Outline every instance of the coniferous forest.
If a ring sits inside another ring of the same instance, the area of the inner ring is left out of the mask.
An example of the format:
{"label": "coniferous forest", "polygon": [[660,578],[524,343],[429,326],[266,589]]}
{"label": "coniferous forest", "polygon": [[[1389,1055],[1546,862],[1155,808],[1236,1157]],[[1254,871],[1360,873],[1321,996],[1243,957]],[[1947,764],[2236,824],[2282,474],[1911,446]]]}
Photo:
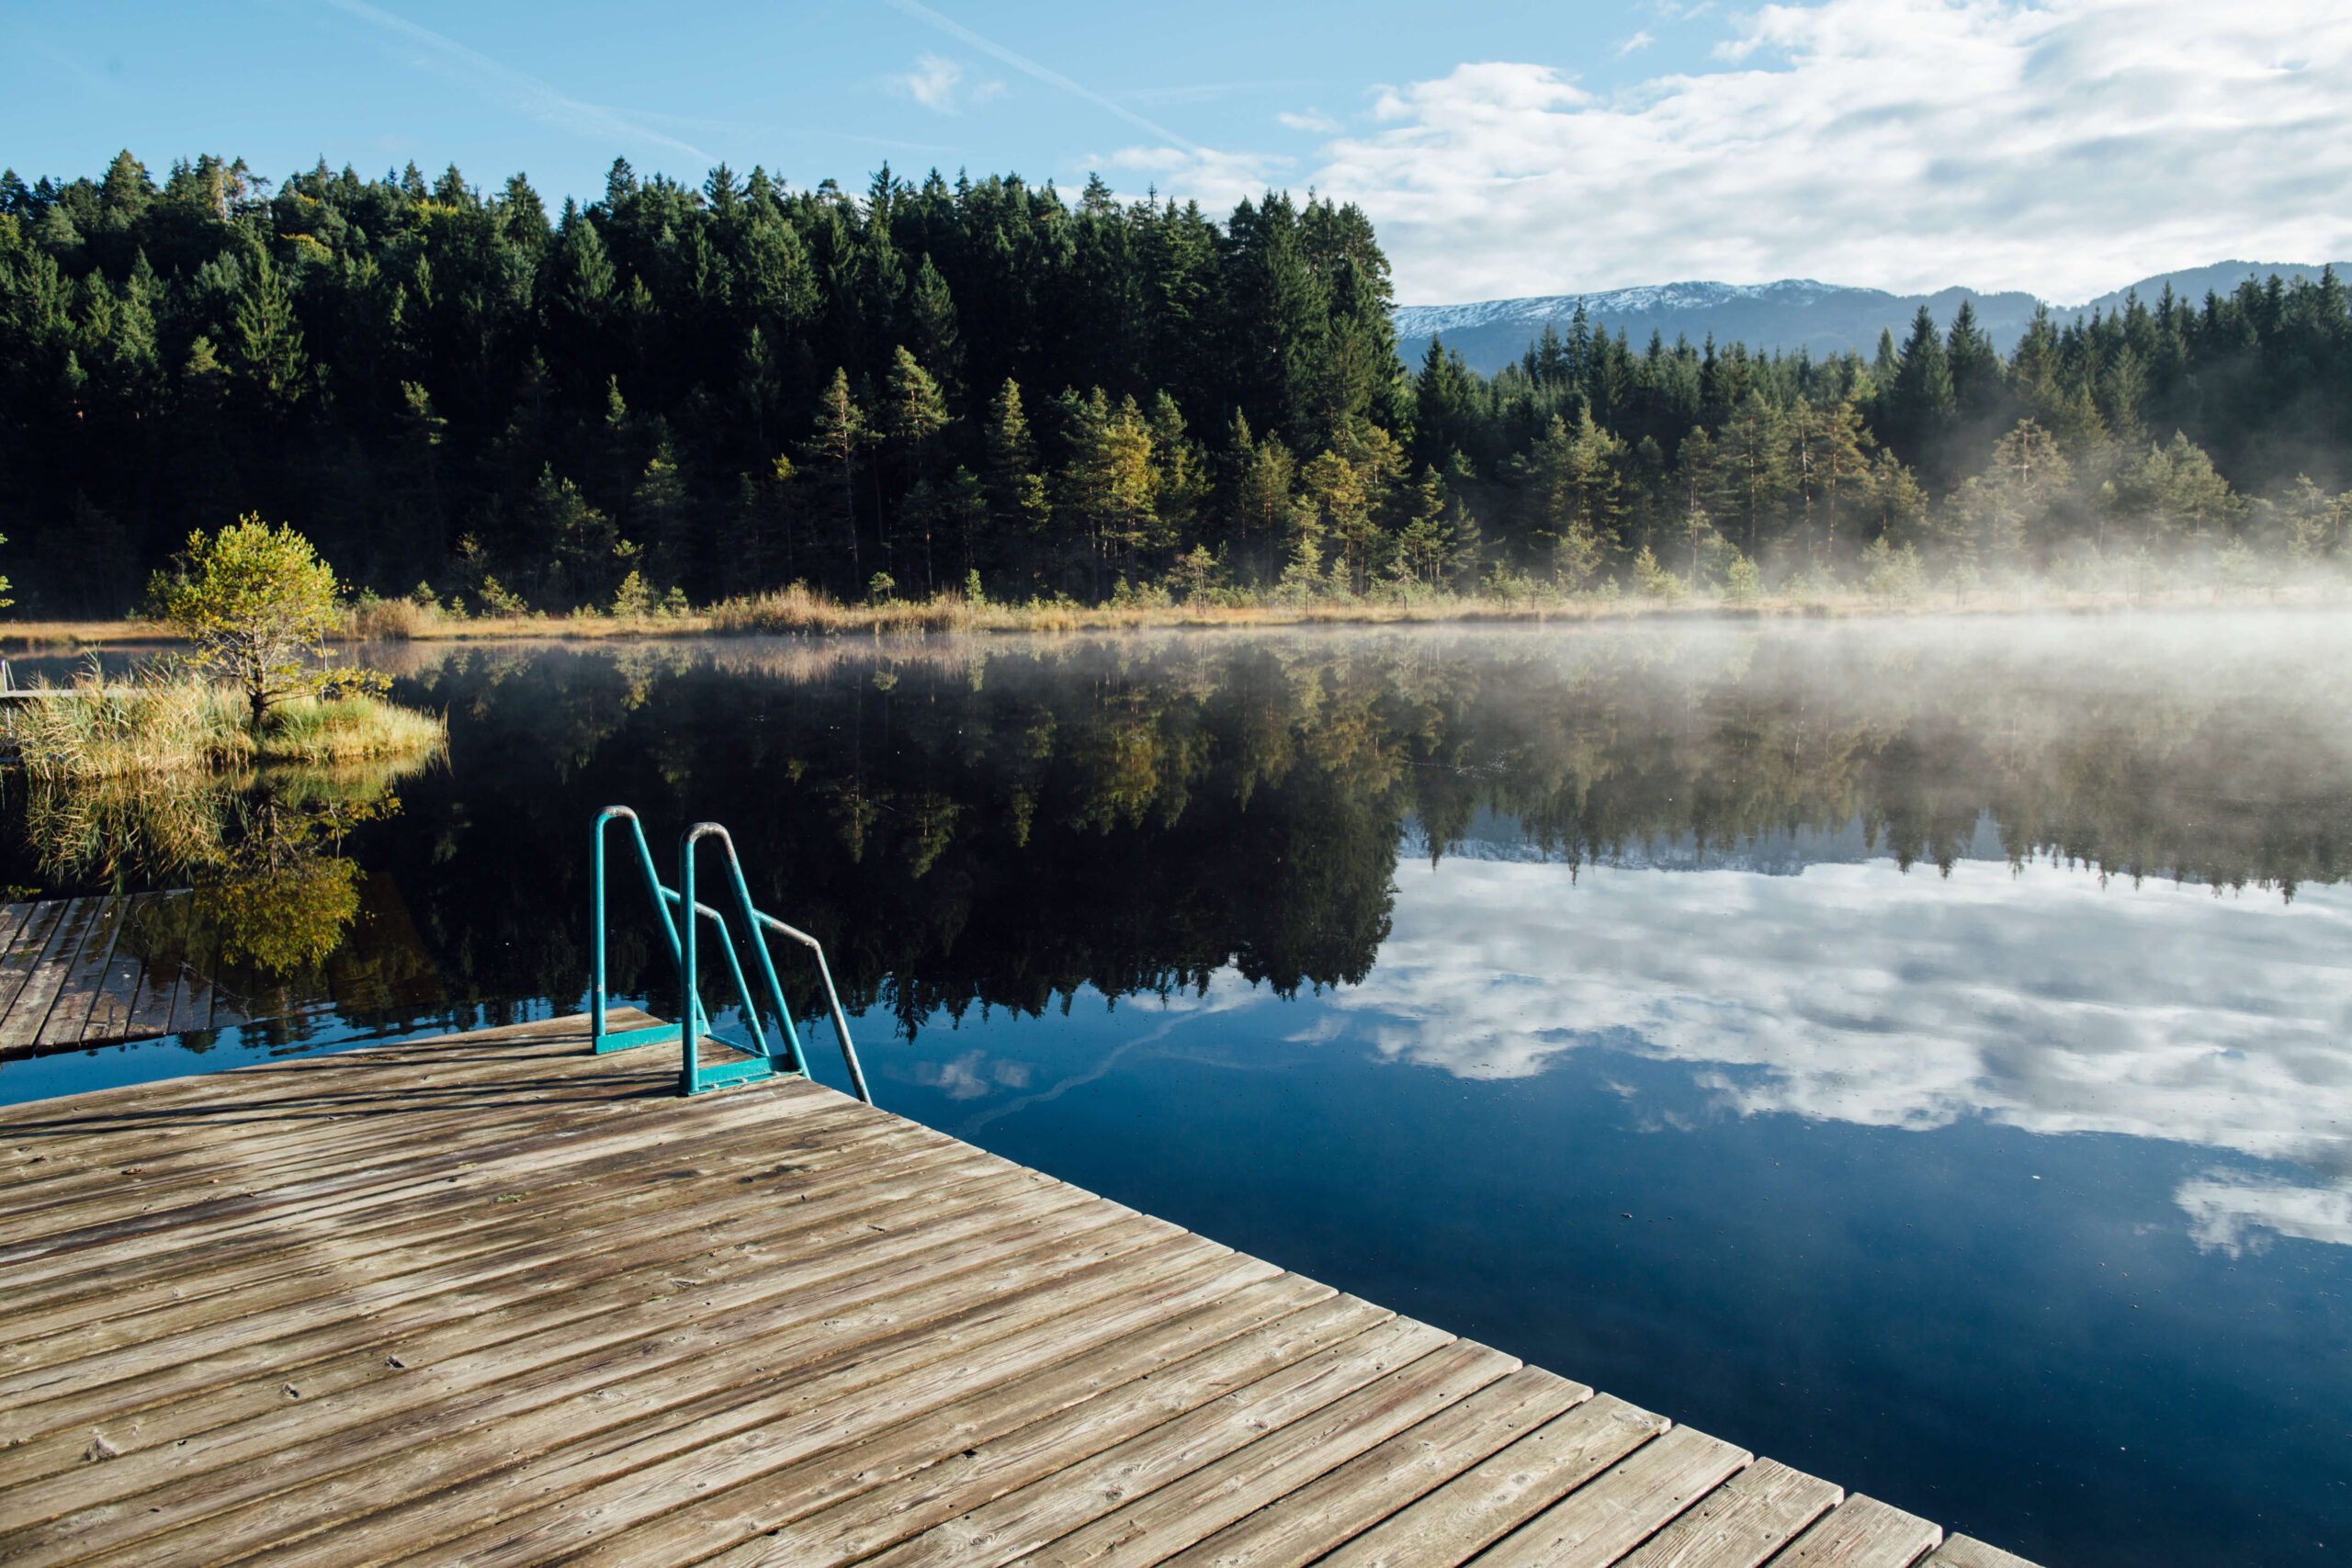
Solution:
{"label": "coniferous forest", "polygon": [[1418,367],[1396,363],[1389,271],[1369,218],[1355,207],[1272,193],[1217,220],[1191,203],[1120,201],[1097,179],[1074,200],[1012,176],[803,187],[718,167],[695,188],[616,163],[598,198],[551,205],[519,175],[486,194],[455,170],[368,179],[321,166],[278,184],[212,156],[177,163],[160,179],[126,151],[96,178],[0,178],[0,556],[25,611],[62,617],[121,615],[194,529],[254,513],[299,526],[358,589],[478,614],[709,604],[802,581],[842,598],[977,592],[992,599],[1538,597],[1925,590],[2021,581],[2257,586],[2339,570],[2352,486],[2352,304],[2340,282],[2249,284],[2229,298],[2144,300],[2086,321],[2038,320],[2007,355],[1962,311],[1838,359],[1608,335],[1578,320],[1489,379],[1436,344]]}

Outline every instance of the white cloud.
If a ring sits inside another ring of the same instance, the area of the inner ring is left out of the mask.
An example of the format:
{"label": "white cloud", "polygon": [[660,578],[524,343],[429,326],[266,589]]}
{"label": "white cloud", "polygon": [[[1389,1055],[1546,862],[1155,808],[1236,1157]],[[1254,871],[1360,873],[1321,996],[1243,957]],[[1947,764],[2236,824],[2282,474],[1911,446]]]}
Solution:
{"label": "white cloud", "polygon": [[2352,179],[2352,8],[2268,2],[2219,6],[2201,0],[1827,0],[1817,6],[1770,5],[1739,19],[1714,71],[1661,77],[1603,99],[1543,63],[1480,62],[1381,93],[1375,109],[1385,130],[1333,144],[1313,183],[1367,207],[1396,266],[1400,299],[1430,303],[1700,277],[1754,282],[1802,275],[1910,290],[1963,283],[2077,299],[2154,271],[2241,255],[2317,260],[2343,253],[2352,229],[2341,195]]}
{"label": "white cloud", "polygon": [[926,107],[944,115],[956,114],[962,107],[996,96],[1003,91],[1003,83],[992,80],[964,87],[965,73],[959,62],[928,51],[918,57],[915,71],[890,79],[892,85]]}
{"label": "white cloud", "polygon": [[2265,1251],[2269,1238],[2265,1233],[2352,1247],[2352,1190],[2296,1185],[2239,1172],[2218,1171],[2183,1183],[2175,1194],[2175,1201],[2190,1216],[2190,1236],[2203,1248],[2238,1255],[2245,1250]]}
{"label": "white cloud", "polygon": [[1681,1063],[1724,1110],[1928,1130],[1974,1116],[2042,1134],[2086,1132],[2172,1141],[2250,1158],[2301,1164],[2320,1184],[2220,1173],[2182,1188],[2177,1199],[2201,1245],[2234,1247],[2256,1225],[2318,1239],[2352,1241],[2352,892],[2308,886],[2293,901],[2154,883],[2134,888],[2083,872],[1962,861],[1947,879],[1890,863],[1815,864],[1797,876],[1585,868],[1573,884],[1566,865],[1449,862],[1434,874],[1401,866],[1393,931],[1365,984],[1333,993],[1329,1005],[1385,1055],[1477,1079],[1534,1076],[1565,1053],[1602,1043]]}
{"label": "white cloud", "polygon": [[[1084,162],[1088,169],[1109,168],[1128,175],[1146,176],[1162,197],[1200,200],[1207,213],[1221,220],[1243,198],[1255,198],[1269,189],[1290,186],[1294,161],[1282,156],[1256,152],[1227,152],[1204,147],[1128,146],[1106,156],[1091,155]],[[1147,178],[1120,181],[1120,194],[1126,200],[1143,196]]]}
{"label": "white cloud", "polygon": [[1656,40],[1654,35],[1645,29],[1638,31],[1620,43],[1615,51],[1616,56],[1621,59],[1627,57],[1654,44]]}
{"label": "white cloud", "polygon": [[1305,113],[1279,112],[1274,118],[1278,123],[1292,130],[1318,134],[1334,134],[1343,129],[1341,123],[1318,110],[1310,110]]}

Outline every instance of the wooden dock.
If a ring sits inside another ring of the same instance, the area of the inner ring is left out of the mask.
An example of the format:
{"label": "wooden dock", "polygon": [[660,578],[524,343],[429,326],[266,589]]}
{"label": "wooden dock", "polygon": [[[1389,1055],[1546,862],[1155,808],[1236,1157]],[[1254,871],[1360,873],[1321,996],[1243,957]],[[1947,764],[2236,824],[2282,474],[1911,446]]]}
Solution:
{"label": "wooden dock", "polygon": [[227,955],[198,895],[190,890],[96,896],[0,907],[0,1058],[174,1034],[200,1032],[333,1008],[353,1012],[439,1004],[443,993],[404,906],[388,880],[369,876],[361,882],[361,906],[352,931],[325,961],[288,976],[259,971]]}
{"label": "wooden dock", "polygon": [[1581,1385],[1260,1261],[798,1078],[680,1100],[674,1047],[593,1056],[577,1018],[266,1066],[0,1109],[0,1564],[1638,1564],[1645,1568],[2021,1568],[2018,1559]]}

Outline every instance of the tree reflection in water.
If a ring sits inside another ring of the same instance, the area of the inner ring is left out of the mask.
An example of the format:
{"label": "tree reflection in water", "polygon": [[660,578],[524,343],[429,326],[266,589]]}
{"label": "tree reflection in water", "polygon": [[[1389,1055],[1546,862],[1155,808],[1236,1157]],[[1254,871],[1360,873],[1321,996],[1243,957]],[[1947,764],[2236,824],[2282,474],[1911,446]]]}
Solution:
{"label": "tree reflection in water", "polygon": [[[2139,621],[1985,620],[1839,626],[1125,637],[892,643],[752,639],[590,650],[543,646],[408,649],[405,696],[450,710],[453,767],[411,789],[409,816],[355,834],[363,860],[396,875],[452,986],[472,998],[576,999],[584,978],[585,822],[614,800],[644,813],[666,866],[678,828],[705,818],[730,825],[761,901],[825,939],[853,1006],[887,1006],[905,1032],[977,1006],[1037,1012],[1089,987],[1112,997],[1195,989],[1222,969],[1284,994],[1361,982],[1388,933],[1401,846],[1442,857],[1497,817],[1551,858],[1588,864],[1677,852],[1704,863],[1794,835],[1836,836],[1910,867],[1950,867],[1991,841],[2015,863],[2038,858],[2283,896],[2352,867],[2352,633],[2322,617],[2179,616]],[[613,950],[622,988],[658,993],[665,976],[646,931],[630,929]]]}
{"label": "tree reflection in water", "polygon": [[345,837],[357,824],[385,820],[401,809],[394,786],[424,764],[413,760],[334,767],[278,768],[236,776],[186,773],[30,782],[26,805],[26,833],[40,875],[48,884],[84,888],[186,887],[195,896],[154,906],[141,939],[153,949],[205,953],[222,965],[280,977],[316,968],[344,942],[361,909],[361,867],[342,852]]}

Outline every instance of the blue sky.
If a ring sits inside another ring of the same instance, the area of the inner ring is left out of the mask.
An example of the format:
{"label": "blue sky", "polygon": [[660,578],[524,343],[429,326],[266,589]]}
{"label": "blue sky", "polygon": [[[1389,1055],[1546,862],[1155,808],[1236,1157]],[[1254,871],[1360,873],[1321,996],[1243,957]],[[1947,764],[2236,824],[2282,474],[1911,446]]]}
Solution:
{"label": "blue sky", "polygon": [[93,172],[126,144],[155,168],[201,150],[241,154],[270,175],[310,165],[459,167],[483,186],[523,169],[546,195],[594,194],[613,156],[695,181],[715,162],[859,184],[886,160],[901,173],[1012,170],[1072,187],[1098,169],[1122,192],[1195,196],[1220,210],[1252,189],[1316,186],[1365,205],[1396,262],[1401,299],[1424,303],[1708,277],[1751,283],[1791,275],[1902,288],[1963,283],[2074,299],[2154,271],[2244,255],[2296,262],[2342,253],[2352,232],[2340,196],[2352,169],[2352,23],[2318,5],[2217,7],[2183,0],[1846,0],[1743,8],[1706,3],[1241,5],[1229,0],[1170,8],[905,0],[839,5],[455,3],[446,0],[246,0],[246,4],[40,6],[6,0],[0,39],[16,66],[0,123],[0,160],[27,175]]}

